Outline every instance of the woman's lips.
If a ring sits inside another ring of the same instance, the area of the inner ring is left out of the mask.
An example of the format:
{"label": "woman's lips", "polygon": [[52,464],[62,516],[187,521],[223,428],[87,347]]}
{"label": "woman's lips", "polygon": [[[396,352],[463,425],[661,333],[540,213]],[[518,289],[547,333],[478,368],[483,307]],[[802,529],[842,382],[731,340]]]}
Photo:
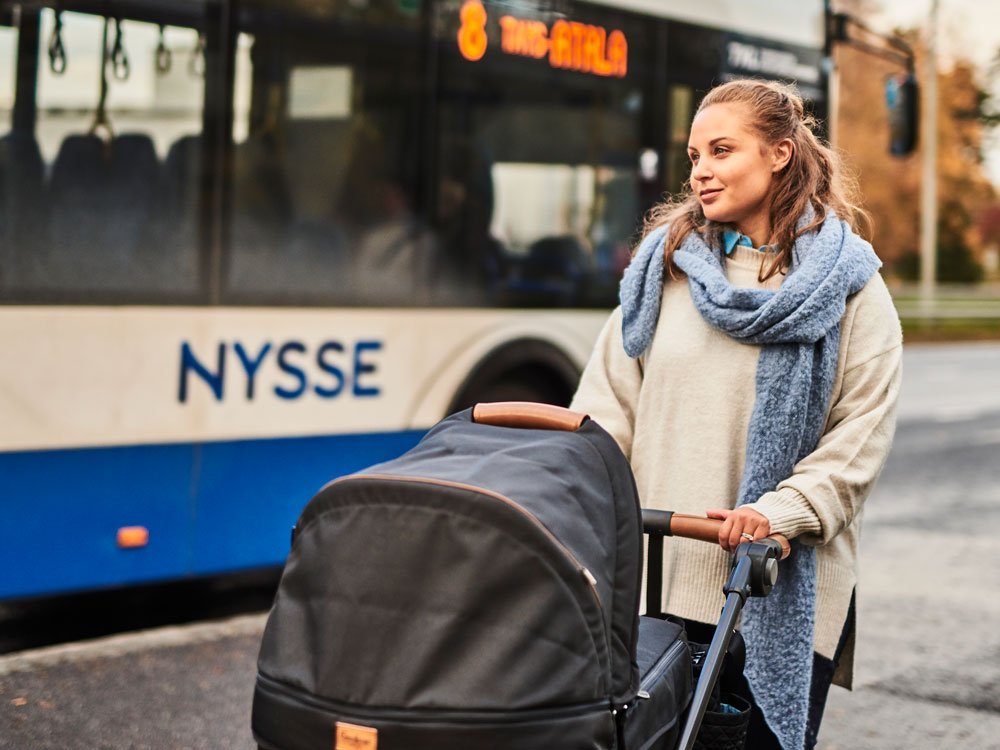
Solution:
{"label": "woman's lips", "polygon": [[703,202],[710,202],[713,200],[721,193],[722,189],[708,189],[704,190],[699,193],[699,199]]}

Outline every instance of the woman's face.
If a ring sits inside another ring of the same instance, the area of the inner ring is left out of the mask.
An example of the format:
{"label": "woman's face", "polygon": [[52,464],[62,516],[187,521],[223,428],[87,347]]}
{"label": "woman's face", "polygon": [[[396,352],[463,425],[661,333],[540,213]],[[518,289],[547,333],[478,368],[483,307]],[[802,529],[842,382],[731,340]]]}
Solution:
{"label": "woman's face", "polygon": [[732,224],[758,246],[768,241],[770,232],[769,219],[770,196],[774,175],[787,164],[791,154],[791,141],[785,140],[770,148],[750,129],[746,107],[738,104],[717,104],[709,106],[697,114],[692,123],[688,146],[688,154],[692,164],[690,183],[707,219],[717,222]]}

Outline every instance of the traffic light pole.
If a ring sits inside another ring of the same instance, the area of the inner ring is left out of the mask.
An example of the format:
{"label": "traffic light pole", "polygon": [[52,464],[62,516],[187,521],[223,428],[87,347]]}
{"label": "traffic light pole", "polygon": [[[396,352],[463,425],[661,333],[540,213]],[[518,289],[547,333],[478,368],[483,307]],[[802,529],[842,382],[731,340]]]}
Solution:
{"label": "traffic light pole", "polygon": [[938,134],[937,127],[938,105],[937,58],[937,36],[939,0],[932,0],[927,33],[927,47],[922,119],[922,136],[923,140],[922,159],[920,247],[920,283],[921,305],[925,314],[931,314],[934,304],[937,269],[937,226],[938,220],[937,171],[936,167]]}

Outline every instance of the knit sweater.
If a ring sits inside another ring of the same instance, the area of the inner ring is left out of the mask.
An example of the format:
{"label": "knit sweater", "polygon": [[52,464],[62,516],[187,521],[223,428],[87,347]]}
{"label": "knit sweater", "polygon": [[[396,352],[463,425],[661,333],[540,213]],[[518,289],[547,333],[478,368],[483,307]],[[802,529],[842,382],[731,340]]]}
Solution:
{"label": "knit sweater", "polygon": [[[740,343],[704,321],[692,302],[686,279],[666,281],[653,344],[640,359],[630,358],[623,349],[620,308],[614,311],[601,333],[570,408],[589,414],[614,437],[632,465],[643,506],[701,515],[711,507],[734,507],[745,459],[747,431],[755,400],[755,374],[761,347]],[[817,609],[814,650],[825,658],[834,657],[857,580],[858,546],[863,504],[884,465],[892,441],[901,371],[902,337],[898,318],[883,280],[876,274],[861,291],[849,298],[842,322],[838,366],[823,436],[815,450],[796,465],[793,474],[749,506],[769,518],[772,531],[817,547]],[[729,572],[730,556],[718,546],[682,539],[665,540],[663,610],[699,622],[716,622],[724,600],[721,587]],[[738,246],[725,261],[727,275],[734,286],[776,289],[782,282],[781,274],[759,283],[763,255],[754,249]],[[847,644],[835,682],[850,687],[853,671],[853,642]]]}

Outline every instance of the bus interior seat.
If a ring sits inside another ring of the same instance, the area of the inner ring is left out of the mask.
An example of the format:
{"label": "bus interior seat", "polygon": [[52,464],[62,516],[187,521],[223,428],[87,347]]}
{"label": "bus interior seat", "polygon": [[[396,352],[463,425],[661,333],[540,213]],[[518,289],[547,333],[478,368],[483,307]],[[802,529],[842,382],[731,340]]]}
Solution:
{"label": "bus interior seat", "polygon": [[276,286],[275,274],[283,274],[281,253],[293,218],[292,199],[285,167],[285,156],[272,135],[253,136],[234,148],[232,167],[232,212],[230,237],[231,243],[226,283],[227,290],[238,294],[249,292],[269,292]]}
{"label": "bus interior seat", "polygon": [[180,137],[171,144],[164,159],[154,219],[148,224],[147,245],[154,256],[146,259],[151,269],[157,269],[156,290],[183,293],[194,293],[198,286],[198,231],[201,216],[203,139],[200,134],[189,134]]}
{"label": "bus interior seat", "polygon": [[31,279],[25,277],[38,244],[39,231],[45,225],[44,164],[38,143],[33,135],[10,132],[0,138],[0,292],[16,292]]}
{"label": "bus interior seat", "polygon": [[47,240],[38,255],[40,283],[59,289],[86,287],[93,286],[101,272],[101,264],[94,262],[106,251],[102,244],[103,226],[107,219],[106,189],[109,159],[105,142],[94,134],[70,134],[63,139],[52,167],[48,188],[48,198],[50,214]]}
{"label": "bus interior seat", "polygon": [[589,254],[579,238],[573,235],[556,235],[541,238],[530,245],[526,255],[520,264],[519,279],[511,283],[511,291],[528,299],[547,300],[548,304],[566,305],[575,303],[586,290],[586,286],[591,275],[592,265]]}
{"label": "bus interior seat", "polygon": [[187,220],[192,218],[191,209],[197,206],[201,184],[203,137],[199,134],[189,134],[178,138],[169,148],[164,161],[162,177],[162,196],[165,208],[164,214],[170,215],[172,220]]}
{"label": "bus interior seat", "polygon": [[110,213],[107,228],[110,240],[123,258],[134,264],[143,245],[143,232],[157,210],[157,195],[160,182],[160,165],[151,136],[141,133],[125,133],[115,137],[110,144],[110,156],[108,193]]}
{"label": "bus interior seat", "polygon": [[346,180],[349,152],[350,121],[345,119],[326,119],[322,120],[290,120],[286,125],[287,174],[293,215],[286,238],[284,261],[281,265],[281,274],[274,281],[286,292],[305,294],[318,301],[343,302],[350,287],[348,242],[342,221],[335,213],[336,199]]}
{"label": "bus interior seat", "polygon": [[351,187],[345,184],[350,153],[350,121],[346,119],[326,119],[322,120],[290,120],[286,126],[287,171],[297,220],[330,220],[337,195],[341,189]]}
{"label": "bus interior seat", "polygon": [[443,245],[444,276],[457,277],[464,285],[473,283],[491,290],[505,281],[508,273],[505,251],[502,245],[493,235],[491,228],[496,198],[492,172],[493,164],[490,152],[485,144],[471,137],[465,137],[451,140],[442,148],[438,206],[435,218]]}
{"label": "bus interior seat", "polygon": [[573,235],[543,237],[530,245],[523,266],[523,276],[532,279],[554,281],[577,281],[586,274],[590,264],[588,255],[579,238]]}
{"label": "bus interior seat", "polygon": [[234,221],[244,222],[269,231],[283,231],[292,218],[292,202],[283,153],[271,136],[253,137],[235,147],[233,157]]}
{"label": "bus interior seat", "polygon": [[51,212],[50,235],[46,251],[46,273],[54,284],[80,290],[127,290],[136,283],[135,255],[142,244],[142,231],[152,214],[159,175],[159,164],[151,138],[143,133],[121,134],[108,143],[94,135],[69,134],[63,141],[53,167],[49,188]]}
{"label": "bus interior seat", "polygon": [[9,132],[0,138],[0,203],[6,211],[11,211],[20,205],[17,200],[28,195],[35,199],[40,196],[44,180],[44,165],[37,140],[31,135],[25,135]]}

